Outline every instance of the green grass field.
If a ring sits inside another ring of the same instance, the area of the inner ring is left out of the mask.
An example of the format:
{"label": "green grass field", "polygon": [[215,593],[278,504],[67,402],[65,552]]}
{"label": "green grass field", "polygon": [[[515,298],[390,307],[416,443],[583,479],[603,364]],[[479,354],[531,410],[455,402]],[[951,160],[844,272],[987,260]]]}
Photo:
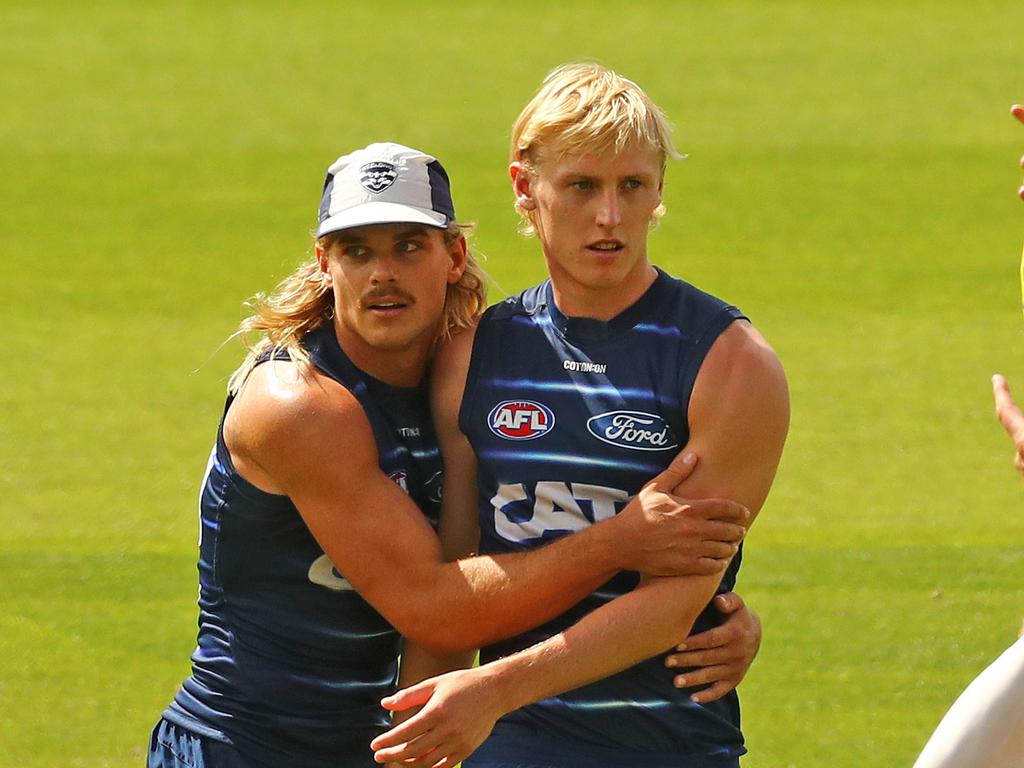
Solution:
{"label": "green grass field", "polygon": [[479,222],[476,243],[497,283],[509,293],[541,278],[537,244],[518,238],[505,169],[508,128],[547,70],[566,60],[595,58],[638,80],[668,112],[687,160],[672,164],[667,181],[668,218],[651,239],[655,262],[744,308],[780,352],[791,380],[794,424],[776,487],[749,541],[739,588],[764,617],[762,656],[743,685],[749,768],[908,766],[957,692],[1014,637],[1024,611],[1024,491],[1011,466],[1007,441],[992,416],[989,375],[1003,371],[1024,395],[1024,342],[1016,273],[1024,225],[1024,207],[1015,199],[1024,132],[1007,114],[1010,103],[1024,99],[1024,7],[1016,0],[997,2],[752,2],[291,3],[0,2],[0,261],[5,279],[0,312],[11,346],[0,379],[0,767],[141,766],[150,727],[186,672],[195,637],[195,496],[238,347],[217,348],[238,323],[243,299],[287,273],[306,252],[325,167],[343,150],[385,138],[436,152],[451,173],[461,217]]}

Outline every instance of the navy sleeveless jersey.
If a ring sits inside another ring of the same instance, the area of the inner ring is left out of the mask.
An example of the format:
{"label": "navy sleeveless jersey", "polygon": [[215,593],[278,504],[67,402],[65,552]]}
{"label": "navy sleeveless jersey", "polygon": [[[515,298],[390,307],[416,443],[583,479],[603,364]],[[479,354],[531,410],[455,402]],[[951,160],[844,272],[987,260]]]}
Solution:
{"label": "navy sleeveless jersey", "polygon": [[[741,314],[739,310],[659,270],[656,280],[637,302],[609,322],[564,316],[555,305],[549,280],[487,310],[477,329],[459,424],[477,453],[482,552],[497,553],[528,549],[617,514],[648,480],[665,468],[688,441],[687,409],[696,374],[712,342]],[[715,756],[733,759],[744,752],[735,693],[704,707],[688,700],[692,691],[673,688],[673,673],[660,656],[598,682],[510,713],[499,722],[494,734],[527,732],[548,743],[562,744],[568,765],[572,765],[572,739],[581,746],[620,750],[627,765],[679,764],[679,755],[693,756],[685,765],[714,765]],[[536,629],[482,650],[482,661],[495,659],[535,644],[573,624],[585,614],[637,585],[637,573],[622,573],[561,617]],[[732,589],[741,558],[737,556],[724,576],[719,592]],[[717,612],[708,608],[696,622],[695,633],[718,623]]]}
{"label": "navy sleeveless jersey", "polygon": [[[200,734],[232,743],[246,755],[269,766],[350,768],[375,766],[368,742],[389,723],[378,699],[394,690],[400,642],[398,634],[346,581],[319,547],[289,497],[265,493],[246,481],[234,468],[224,442],[222,420],[201,492],[200,589],[199,643],[192,657],[193,671],[163,716],[168,720]],[[316,367],[351,391],[366,412],[377,444],[380,468],[410,494],[434,525],[440,506],[441,466],[424,389],[393,388],[357,369],[340,348],[330,324],[309,334],[304,342]],[[311,455],[309,461],[342,462],[346,457]]]}

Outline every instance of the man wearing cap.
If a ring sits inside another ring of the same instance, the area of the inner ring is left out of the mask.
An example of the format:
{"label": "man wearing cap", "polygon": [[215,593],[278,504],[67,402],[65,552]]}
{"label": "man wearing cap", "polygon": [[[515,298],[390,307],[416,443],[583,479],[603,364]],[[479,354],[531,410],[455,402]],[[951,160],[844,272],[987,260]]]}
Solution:
{"label": "man wearing cap", "polygon": [[[578,64],[555,69],[513,125],[510,169],[517,208],[528,232],[537,234],[551,279],[487,310],[476,327],[457,335],[439,351],[432,378],[435,418],[446,467],[460,467],[446,474],[443,535],[449,527],[461,535],[460,547],[491,553],[534,551],[543,544],[588,533],[684,447],[700,454],[700,466],[682,485],[686,496],[739,499],[755,514],[765,500],[778,466],[788,426],[789,404],[785,376],[776,355],[738,309],[665,273],[648,261],[648,231],[662,213],[662,189],[667,159],[676,156],[666,118],[639,86],[598,64]],[[373,743],[380,761],[448,768],[467,756],[466,768],[735,768],[745,751],[735,690],[718,699],[721,688],[692,667],[712,663],[714,627],[721,622],[714,600],[733,588],[741,560],[737,555],[726,572],[650,580],[623,573],[552,622],[481,649],[481,667],[430,678],[382,702],[394,711],[422,705],[420,711]],[[472,520],[449,520],[451,498],[480,500]],[[665,655],[692,628],[701,633],[681,653]],[[522,411],[539,414],[529,428],[512,429]],[[683,668],[676,679],[664,674],[666,664]],[[415,677],[431,672],[424,661]],[[415,675],[406,667],[402,684]]]}
{"label": "man wearing cap", "polygon": [[457,224],[447,174],[433,157],[397,144],[374,144],[338,159],[329,170],[320,207],[315,254],[267,295],[257,295],[240,332],[261,334],[229,381],[229,394],[201,490],[199,632],[192,671],[152,732],[148,766],[318,768],[374,765],[368,742],[387,726],[379,701],[393,687],[401,633],[438,654],[483,645],[551,619],[623,569],[657,575],[721,571],[742,535],[746,509],[725,499],[682,503],[668,493],[696,464],[692,454],[678,460],[615,517],[582,533],[533,552],[445,561],[434,531],[440,499],[441,465],[421,381],[436,340],[473,323],[484,301],[484,282]]}

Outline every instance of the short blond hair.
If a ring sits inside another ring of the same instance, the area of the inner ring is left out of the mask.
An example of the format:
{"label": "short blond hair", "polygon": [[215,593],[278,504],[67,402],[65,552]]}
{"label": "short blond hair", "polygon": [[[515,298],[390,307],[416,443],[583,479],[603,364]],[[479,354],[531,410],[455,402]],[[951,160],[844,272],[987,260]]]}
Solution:
{"label": "short blond hair", "polygon": [[[316,256],[304,262],[269,293],[258,293],[244,305],[253,313],[242,320],[234,336],[240,336],[248,350],[246,358],[229,378],[228,393],[236,393],[258,362],[265,357],[286,352],[290,359],[303,366],[310,366],[310,358],[302,344],[303,336],[333,319],[334,293],[324,278]],[[467,251],[466,268],[457,283],[448,285],[438,339],[449,338],[452,334],[473,324],[486,306],[487,276],[471,252]],[[444,232],[445,245],[449,246],[472,230],[472,225],[453,223]],[[329,249],[341,233],[328,233],[315,241],[325,249]]]}
{"label": "short blond hair", "polygon": [[[571,63],[560,66],[548,74],[539,90],[519,115],[512,129],[510,161],[520,163],[527,173],[532,173],[552,153],[558,156],[622,151],[628,148],[648,149],[658,154],[663,172],[669,158],[680,157],[672,141],[671,127],[664,113],[636,83],[597,63]],[[531,214],[517,204],[516,208],[524,222],[526,233],[533,234]],[[664,206],[659,206],[652,223],[665,213]]]}

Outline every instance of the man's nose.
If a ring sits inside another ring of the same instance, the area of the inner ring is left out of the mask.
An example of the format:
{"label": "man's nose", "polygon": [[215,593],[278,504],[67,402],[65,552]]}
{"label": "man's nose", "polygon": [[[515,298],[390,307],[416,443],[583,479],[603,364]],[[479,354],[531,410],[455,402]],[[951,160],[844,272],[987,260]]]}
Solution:
{"label": "man's nose", "polygon": [[615,227],[621,222],[620,203],[617,190],[613,189],[609,189],[601,195],[598,203],[597,220],[597,224],[602,227]]}

